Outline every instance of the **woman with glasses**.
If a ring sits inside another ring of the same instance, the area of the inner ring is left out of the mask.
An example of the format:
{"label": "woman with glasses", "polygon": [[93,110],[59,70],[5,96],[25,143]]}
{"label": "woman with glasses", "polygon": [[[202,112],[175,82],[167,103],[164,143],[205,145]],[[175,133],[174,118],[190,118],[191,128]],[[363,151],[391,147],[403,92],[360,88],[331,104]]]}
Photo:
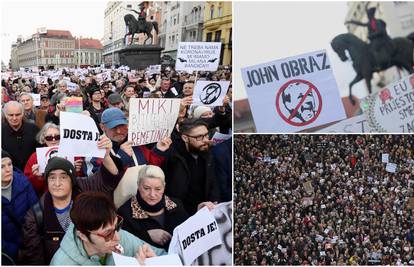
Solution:
{"label": "woman with glasses", "polygon": [[165,178],[163,170],[157,166],[152,165],[148,165],[141,168],[138,174],[137,190],[136,195],[131,198],[127,201],[118,209],[118,213],[125,218],[123,229],[131,233],[152,245],[167,250],[175,227],[182,223],[189,217],[182,204],[178,199],[171,198],[165,195]]}
{"label": "woman with glasses", "polygon": [[[43,175],[41,172],[40,173],[36,150],[30,157],[24,169],[24,173],[29,179],[38,196],[41,197],[46,190],[47,192],[47,185],[45,179]],[[49,122],[44,125],[36,137],[37,141],[44,146],[49,147],[59,146],[60,140],[60,135],[59,126],[53,123]],[[82,167],[82,163],[84,161],[80,158],[75,158],[75,167],[77,176],[83,176]],[[56,153],[51,153],[50,156],[56,156]]]}
{"label": "woman with glasses", "polygon": [[98,144],[98,148],[107,150],[102,165],[98,172],[88,177],[78,177],[76,174],[75,166],[67,160],[59,157],[54,157],[47,162],[44,175],[48,190],[41,198],[39,207],[29,210],[26,216],[26,220],[23,229],[23,246],[20,251],[21,258],[19,262],[25,265],[48,265],[55,252],[56,252],[65,234],[68,230],[71,222],[70,212],[78,194],[88,191],[100,191],[108,195],[112,195],[113,190],[115,189],[123,174],[123,169],[121,160],[115,156],[111,155],[112,143],[106,136],[102,136]]}

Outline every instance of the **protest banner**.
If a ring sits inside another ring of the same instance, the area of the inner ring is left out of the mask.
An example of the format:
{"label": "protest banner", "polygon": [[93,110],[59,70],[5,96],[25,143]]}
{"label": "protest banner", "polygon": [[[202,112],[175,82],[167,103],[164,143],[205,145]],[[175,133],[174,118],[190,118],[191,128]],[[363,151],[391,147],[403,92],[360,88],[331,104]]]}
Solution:
{"label": "protest banner", "polygon": [[262,133],[279,132],[287,133],[290,132],[296,132],[346,118],[346,115],[332,70],[328,56],[325,50],[322,50],[278,60],[258,65],[242,68],[242,76],[247,93],[257,131]]}
{"label": "protest banner", "polygon": [[129,104],[129,119],[128,140],[133,142],[132,146],[137,146],[157,142],[167,137],[170,137],[172,131],[175,125],[178,116],[181,99],[170,99],[140,98],[131,98]]}
{"label": "protest banner", "polygon": [[223,106],[223,100],[228,90],[231,81],[202,81],[198,80],[195,85],[193,96],[193,100],[192,105],[217,106]]}
{"label": "protest banner", "polygon": [[73,91],[75,91],[78,85],[75,83],[73,83],[68,81],[66,82],[68,90]]}
{"label": "protest banner", "polygon": [[40,84],[47,85],[48,83],[48,77],[42,76],[36,76],[35,80],[36,82],[36,84]]}
{"label": "protest banner", "polygon": [[212,145],[216,145],[225,141],[231,138],[232,136],[232,134],[223,134],[219,132],[215,132],[215,133],[211,139]]}
{"label": "protest banner", "polygon": [[176,63],[175,69],[178,71],[185,71],[189,72],[198,71],[216,71],[218,67],[220,59],[221,47],[222,44],[219,42],[180,42],[178,46],[177,58]]}
{"label": "protest banner", "polygon": [[365,98],[361,102],[361,106],[368,120],[369,126],[377,132],[402,133],[414,133],[414,73],[396,82],[390,84],[378,92]]}
{"label": "protest banner", "polygon": [[60,112],[60,133],[61,139],[59,148],[60,154],[67,156],[94,157],[103,158],[105,154],[105,149],[98,149],[97,144],[100,138],[100,133],[94,121],[91,117],[79,113],[67,112]]}
{"label": "protest banner", "polygon": [[308,182],[303,183],[304,188],[306,192],[308,195],[312,195],[314,193],[314,189],[311,182],[310,181],[306,181]]}
{"label": "protest banner", "polygon": [[182,263],[178,255],[179,254],[170,254],[168,255],[160,256],[156,257],[146,258],[144,263],[146,263],[143,265],[154,266],[172,266],[170,265],[178,266],[182,266]]}
{"label": "protest banner", "polygon": [[115,266],[138,266],[140,265],[135,257],[124,256],[124,255],[113,252],[112,251],[112,255],[114,262]]}
{"label": "protest banner", "polygon": [[162,73],[161,72],[161,65],[150,65],[149,67],[148,65],[147,71],[149,75],[158,74]]}
{"label": "protest banner", "polygon": [[397,165],[394,163],[389,163],[389,161],[386,165],[386,171],[391,173],[395,173],[396,171]]}
{"label": "protest banner", "polygon": [[408,207],[413,210],[414,210],[414,197],[410,197],[409,200]]}
{"label": "protest banner", "polygon": [[327,133],[367,133],[374,132],[369,126],[367,119],[365,115],[366,114],[362,114],[357,116],[343,120],[332,125],[328,127],[322,129],[316,132]]}
{"label": "protest banner", "polygon": [[[169,253],[177,253],[181,255],[184,263],[184,265],[189,265],[199,256],[211,248],[223,243],[217,223],[212,212],[209,211],[207,207],[204,207],[195,214],[174,229],[172,240],[169,247]],[[177,239],[179,244],[179,250],[176,245]]]}
{"label": "protest banner", "polygon": [[32,95],[33,101],[33,105],[35,106],[39,106],[41,105],[41,101],[40,97],[41,98],[40,94],[30,93],[31,97]]}
{"label": "protest banner", "polygon": [[385,153],[383,153],[382,156],[382,163],[388,163],[389,161],[389,154]]}
{"label": "protest banner", "polygon": [[68,97],[70,98],[66,98],[65,105],[65,111],[70,112],[81,113],[83,110],[83,101],[82,97]]}
{"label": "protest banner", "polygon": [[46,147],[36,148],[36,153],[37,161],[39,165],[39,172],[43,174],[48,161],[52,158],[56,156],[62,157],[67,159],[68,160],[73,164],[74,164],[74,158],[72,157],[65,157],[59,154],[59,147],[57,146],[54,146],[50,147]]}

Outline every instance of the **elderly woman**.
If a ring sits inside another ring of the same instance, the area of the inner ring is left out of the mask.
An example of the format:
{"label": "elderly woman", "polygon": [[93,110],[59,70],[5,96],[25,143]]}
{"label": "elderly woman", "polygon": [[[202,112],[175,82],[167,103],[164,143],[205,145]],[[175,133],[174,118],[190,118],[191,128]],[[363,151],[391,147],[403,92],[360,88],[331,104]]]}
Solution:
{"label": "elderly woman", "polygon": [[167,250],[171,239],[174,228],[183,222],[189,217],[182,205],[177,199],[172,199],[164,194],[165,186],[165,177],[161,168],[153,165],[148,165],[141,168],[138,175],[138,187],[137,194],[131,198],[118,209],[118,212],[124,219],[123,229],[133,234],[152,245],[159,248],[163,248]]}
{"label": "elderly woman", "polygon": [[[43,173],[40,173],[39,166],[37,158],[37,154],[35,151],[30,157],[24,169],[24,173],[29,179],[38,196],[42,196],[45,191],[47,191],[47,185],[44,178]],[[37,141],[41,144],[47,147],[59,146],[60,139],[60,135],[59,126],[53,123],[49,122],[44,125],[36,137]],[[75,159],[75,165],[76,171],[78,176],[83,176],[82,169],[82,159]]]}

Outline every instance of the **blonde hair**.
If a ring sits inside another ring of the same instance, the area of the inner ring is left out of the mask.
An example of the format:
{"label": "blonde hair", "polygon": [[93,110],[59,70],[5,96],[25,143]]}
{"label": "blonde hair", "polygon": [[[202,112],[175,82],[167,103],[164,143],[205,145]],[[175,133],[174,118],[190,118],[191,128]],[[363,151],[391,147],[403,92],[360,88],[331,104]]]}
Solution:
{"label": "blonde hair", "polygon": [[147,165],[143,167],[142,167],[139,172],[138,175],[138,182],[137,180],[138,186],[139,186],[143,178],[159,178],[165,187],[165,176],[163,171],[160,167],[153,165]]}

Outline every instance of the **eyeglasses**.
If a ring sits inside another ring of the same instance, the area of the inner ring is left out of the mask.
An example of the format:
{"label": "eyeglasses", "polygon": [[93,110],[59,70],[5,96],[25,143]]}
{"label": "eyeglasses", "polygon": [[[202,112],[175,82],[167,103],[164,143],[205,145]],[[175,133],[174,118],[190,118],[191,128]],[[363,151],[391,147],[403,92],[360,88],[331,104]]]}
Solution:
{"label": "eyeglasses", "polygon": [[119,215],[117,215],[116,218],[117,218],[117,222],[114,229],[108,230],[106,234],[102,234],[96,233],[93,232],[88,230],[90,233],[101,237],[107,242],[112,240],[115,234],[115,232],[117,232],[121,229],[123,222],[123,218]]}
{"label": "eyeglasses", "polygon": [[52,141],[56,140],[56,141],[60,140],[60,135],[52,135],[50,136],[46,136],[43,138],[47,141]]}
{"label": "eyeglasses", "polygon": [[206,138],[207,139],[209,139],[209,133],[205,133],[207,134],[194,136],[188,135],[186,136],[193,138],[198,141],[201,141]]}

